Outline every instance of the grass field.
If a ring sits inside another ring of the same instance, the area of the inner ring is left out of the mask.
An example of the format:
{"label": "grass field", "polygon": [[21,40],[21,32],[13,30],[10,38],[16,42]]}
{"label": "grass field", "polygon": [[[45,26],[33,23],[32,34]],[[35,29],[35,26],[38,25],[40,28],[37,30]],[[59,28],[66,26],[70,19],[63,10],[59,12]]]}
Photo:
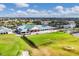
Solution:
{"label": "grass field", "polygon": [[0,55],[5,56],[13,56],[20,55],[23,50],[29,50],[30,51],[30,55],[35,56],[41,56],[39,55],[44,56],[79,56],[79,38],[69,34],[61,32],[55,32],[53,33],[48,33],[44,34],[32,35],[27,36],[28,40],[32,41],[36,46],[38,46],[39,49],[35,48],[34,48],[29,44],[22,39],[22,38],[17,36],[14,34],[1,34],[0,37]]}
{"label": "grass field", "polygon": [[0,35],[0,55],[7,56],[15,56],[20,54],[20,52],[30,47],[21,39],[22,38],[15,36],[17,35],[11,34],[4,34]]}
{"label": "grass field", "polygon": [[41,34],[28,36],[28,39],[35,43],[37,45],[41,45],[49,42],[53,42],[54,43],[56,41],[66,40],[65,41],[69,40],[67,41],[72,40],[76,40],[76,37],[74,37],[71,35],[66,33],[60,32],[55,32],[53,33]]}
{"label": "grass field", "polygon": [[[59,55],[60,56],[62,55],[62,56],[73,56],[73,55],[79,55],[79,38],[75,37],[74,36],[66,33],[63,33],[63,32],[54,32],[54,33],[47,33],[47,34],[38,34],[38,35],[31,35],[31,36],[28,36],[28,39],[35,43],[36,45],[40,47],[40,50],[42,50],[42,52],[41,53],[44,53],[44,55],[55,55],[56,56],[56,55]],[[39,55],[39,53],[36,54],[33,53],[32,55]],[[38,52],[37,50],[34,50]],[[51,42],[51,44],[49,44]],[[46,52],[48,52],[46,53]],[[44,52],[45,51],[45,52]],[[42,55],[42,54],[41,55]]]}

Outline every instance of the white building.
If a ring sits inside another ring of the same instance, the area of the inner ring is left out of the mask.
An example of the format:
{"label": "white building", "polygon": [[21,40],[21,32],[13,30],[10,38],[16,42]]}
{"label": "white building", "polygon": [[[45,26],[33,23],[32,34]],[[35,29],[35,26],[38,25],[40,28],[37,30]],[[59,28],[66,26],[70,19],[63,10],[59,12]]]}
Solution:
{"label": "white building", "polygon": [[76,24],[74,21],[69,21],[69,24],[62,26],[64,27],[64,31],[67,33],[69,33],[73,32],[73,28],[75,28]]}
{"label": "white building", "polygon": [[62,26],[65,28],[74,28],[76,25],[77,24],[73,21],[69,21],[69,24],[65,25]]}
{"label": "white building", "polygon": [[50,31],[55,29],[57,27],[53,27],[44,25],[40,25],[28,24],[24,24],[26,25],[18,26],[17,28],[17,32],[22,33],[40,33],[38,32],[42,33],[40,32],[46,32],[44,31],[50,32]]}
{"label": "white building", "polygon": [[12,34],[12,30],[8,28],[1,26],[0,29],[0,34]]}

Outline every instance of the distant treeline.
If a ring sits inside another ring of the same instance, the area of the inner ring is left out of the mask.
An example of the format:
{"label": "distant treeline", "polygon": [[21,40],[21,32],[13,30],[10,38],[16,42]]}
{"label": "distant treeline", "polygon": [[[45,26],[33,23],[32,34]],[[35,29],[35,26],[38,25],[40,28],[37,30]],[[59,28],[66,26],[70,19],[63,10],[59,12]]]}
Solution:
{"label": "distant treeline", "polygon": [[45,17],[41,18],[37,18],[27,17],[29,18],[23,17],[0,17],[0,20],[16,20],[14,19],[23,20],[61,20],[59,19],[64,20],[79,20],[79,18],[43,18]]}
{"label": "distant treeline", "polygon": [[76,25],[76,27],[79,27],[79,18],[32,18],[18,17],[13,18],[15,17],[12,18],[8,17],[0,17],[0,26],[4,26],[10,28],[15,28],[20,25],[30,23],[30,24],[43,25],[47,25],[60,28],[63,28],[63,25],[65,25],[69,24],[69,21],[75,21]]}

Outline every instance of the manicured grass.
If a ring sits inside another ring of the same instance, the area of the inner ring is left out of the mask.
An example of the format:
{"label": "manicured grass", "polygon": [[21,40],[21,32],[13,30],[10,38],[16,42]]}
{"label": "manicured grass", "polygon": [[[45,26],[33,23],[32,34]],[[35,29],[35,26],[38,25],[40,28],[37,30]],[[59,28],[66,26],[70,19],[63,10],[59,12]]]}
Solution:
{"label": "manicured grass", "polygon": [[0,36],[0,55],[5,56],[14,56],[19,55],[20,52],[28,48],[30,47],[22,40],[24,39],[20,39],[22,38],[15,36],[17,35],[11,34],[3,34],[1,35]]}
{"label": "manicured grass", "polygon": [[[54,55],[65,56],[72,56],[79,55],[79,38],[69,34],[62,32],[55,32],[53,33],[41,34],[28,36],[27,38],[33,42],[38,46],[39,46],[41,50],[42,48],[46,47],[52,49],[50,50],[49,50],[48,54],[53,55],[56,56]],[[62,48],[67,47],[69,46],[75,48],[72,50],[73,49],[68,50],[67,48],[65,49]],[[49,41],[49,43],[52,42],[51,44],[48,44]],[[44,45],[45,44],[47,45]],[[45,48],[45,50],[46,50],[46,49]],[[43,52],[42,51],[42,53],[43,53]],[[52,54],[50,54],[50,53],[51,53]]]}
{"label": "manicured grass", "polygon": [[[66,55],[70,56],[74,55],[72,56],[79,55],[79,38],[75,37],[72,35],[62,32],[52,32],[54,33],[49,33],[34,35],[30,35],[26,37],[36,45],[40,48],[38,49],[32,47],[20,37],[19,37],[14,34],[4,34],[0,35],[0,55],[5,56],[14,56],[19,55],[21,51],[26,50],[30,50],[31,53],[29,54],[34,55],[50,55],[54,56],[52,55],[57,56],[57,55],[60,56],[68,56]],[[72,50],[64,49],[64,47],[68,47],[69,46],[74,48],[74,50],[70,49]]]}
{"label": "manicured grass", "polygon": [[64,40],[72,40],[74,38],[75,41],[75,37],[73,37],[73,36],[66,33],[60,32],[55,32],[53,33],[41,34],[36,35],[32,35],[28,36],[28,39],[35,43],[37,45],[41,45],[45,43],[57,41]]}

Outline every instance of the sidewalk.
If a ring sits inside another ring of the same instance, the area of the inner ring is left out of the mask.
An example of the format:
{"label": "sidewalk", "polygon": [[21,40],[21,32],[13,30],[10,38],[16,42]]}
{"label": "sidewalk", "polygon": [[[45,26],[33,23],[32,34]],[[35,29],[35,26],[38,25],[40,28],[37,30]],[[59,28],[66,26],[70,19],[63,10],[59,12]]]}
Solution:
{"label": "sidewalk", "polygon": [[22,51],[22,54],[19,56],[30,56],[29,53],[29,51]]}

